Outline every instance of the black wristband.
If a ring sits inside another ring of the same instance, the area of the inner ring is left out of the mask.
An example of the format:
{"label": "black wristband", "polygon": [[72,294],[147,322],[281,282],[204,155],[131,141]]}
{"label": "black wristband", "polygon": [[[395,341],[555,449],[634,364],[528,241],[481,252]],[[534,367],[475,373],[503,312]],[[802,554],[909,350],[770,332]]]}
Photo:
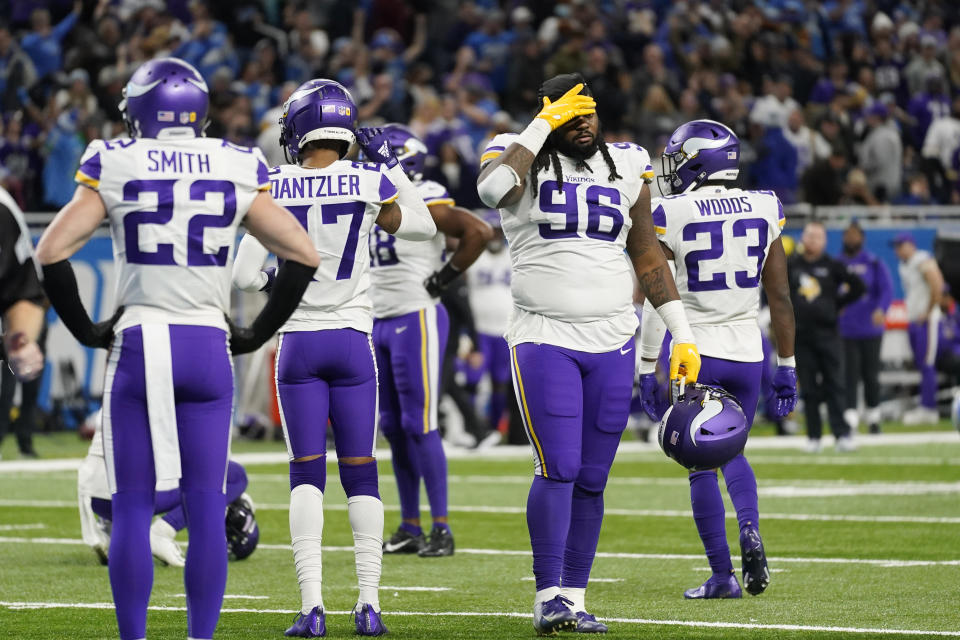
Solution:
{"label": "black wristband", "polygon": [[87,346],[99,346],[94,343],[94,325],[83,305],[79,295],[77,283],[73,269],[68,259],[42,266],[44,289],[51,304],[66,327],[79,342]]}
{"label": "black wristband", "polygon": [[461,275],[461,271],[452,265],[452,262],[447,262],[437,273],[437,282],[441,287],[445,287]]}

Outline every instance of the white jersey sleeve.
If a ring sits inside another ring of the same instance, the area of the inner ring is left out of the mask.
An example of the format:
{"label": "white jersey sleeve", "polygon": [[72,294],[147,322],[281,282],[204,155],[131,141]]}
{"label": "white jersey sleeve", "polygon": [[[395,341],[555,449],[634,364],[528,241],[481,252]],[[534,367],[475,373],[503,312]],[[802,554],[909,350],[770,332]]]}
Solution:
{"label": "white jersey sleeve", "polygon": [[718,187],[657,199],[652,203],[654,228],[662,243],[673,253],[676,266],[676,282],[700,353],[708,356],[746,362],[762,360],[762,351],[757,316],[759,310],[761,277],[770,244],[779,237],[785,220],[780,200],[772,192],[748,191]]}
{"label": "white jersey sleeve", "polygon": [[[432,305],[437,302],[427,292],[423,282],[442,265],[445,239],[443,234],[438,232],[431,240],[415,241],[402,239],[388,233],[378,226],[370,236],[369,250],[372,272],[372,283],[371,296],[373,301],[374,317],[379,318],[397,317]],[[415,183],[415,187],[427,206],[454,205],[455,201],[444,186],[436,182],[426,180]]]}
{"label": "white jersey sleeve", "polygon": [[76,175],[77,182],[100,193],[108,214],[118,272],[116,302],[126,308],[116,330],[149,321],[214,326],[226,329],[224,314],[229,311],[230,265],[238,227],[258,192],[268,189],[267,168],[261,152],[213,138],[151,139],[95,140],[88,145]]}
{"label": "white jersey sleeve", "polygon": [[338,161],[322,169],[283,165],[270,170],[270,183],[274,198],[291,212],[306,230],[321,258],[321,263],[299,306],[282,328],[281,332],[344,328],[352,328],[369,333],[372,329],[372,307],[368,292],[370,282],[367,241],[382,205],[397,199],[397,189],[379,164]]}

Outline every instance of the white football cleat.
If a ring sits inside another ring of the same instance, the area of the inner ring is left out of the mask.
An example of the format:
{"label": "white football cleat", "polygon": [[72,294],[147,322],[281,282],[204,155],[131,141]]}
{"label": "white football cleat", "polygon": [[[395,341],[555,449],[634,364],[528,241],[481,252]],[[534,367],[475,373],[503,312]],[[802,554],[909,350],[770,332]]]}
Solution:
{"label": "white football cleat", "polygon": [[921,406],[918,406],[911,410],[904,413],[902,420],[903,424],[908,426],[927,425],[939,423],[939,414],[937,410]]}
{"label": "white football cleat", "polygon": [[847,453],[856,451],[857,447],[852,437],[850,436],[844,436],[836,440],[835,448],[838,453]]}
{"label": "white football cleat", "polygon": [[818,439],[808,439],[805,448],[805,452],[812,454],[819,454],[822,450],[822,442]]}
{"label": "white football cleat", "polygon": [[176,531],[165,521],[160,517],[151,525],[150,532],[150,543],[152,555],[157,559],[170,566],[179,567],[185,567],[185,560],[179,545],[175,540]]}

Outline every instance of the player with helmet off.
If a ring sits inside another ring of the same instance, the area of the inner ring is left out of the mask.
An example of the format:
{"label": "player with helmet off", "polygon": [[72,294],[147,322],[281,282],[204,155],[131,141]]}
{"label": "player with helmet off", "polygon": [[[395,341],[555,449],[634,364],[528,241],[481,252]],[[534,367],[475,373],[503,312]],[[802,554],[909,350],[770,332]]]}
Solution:
{"label": "player with helmet off", "polygon": [[511,251],[513,312],[507,333],[515,391],[534,457],[534,476],[527,503],[527,523],[531,541],[536,591],[532,624],[540,635],[566,630],[605,632],[607,627],[586,611],[585,593],[601,527],[605,484],[629,414],[635,364],[633,336],[638,324],[633,305],[633,270],[641,288],[678,340],[671,358],[671,376],[696,381],[700,360],[671,273],[657,239],[650,214],[650,189],[654,174],[647,151],[633,143],[605,143],[591,94],[580,74],[565,74],[548,79],[539,89],[540,111],[521,134],[499,134],[489,142],[482,156],[478,190],[484,204],[500,209],[503,230]]}
{"label": "player with helmet off", "polygon": [[[454,551],[454,541],[447,514],[447,466],[437,421],[442,363],[449,329],[448,313],[438,299],[442,291],[472,264],[484,250],[493,233],[488,224],[456,205],[444,186],[422,178],[427,152],[426,145],[405,126],[389,123],[383,132],[436,224],[439,233],[420,243],[393,236],[378,224],[370,238],[370,252],[374,322],[373,337],[380,377],[380,428],[390,444],[401,509],[401,525],[383,547],[386,553],[417,553],[422,557],[450,556]],[[421,529],[419,502],[421,476],[428,496],[433,523],[428,540]],[[459,244],[446,263],[442,263],[446,236],[457,239]]]}
{"label": "player with helmet off", "polygon": [[[142,64],[128,81],[120,107],[131,137],[90,141],[77,173],[78,190],[43,234],[37,249],[48,297],[64,325],[84,346],[110,349],[104,386],[102,436],[112,507],[109,572],[121,640],[139,640],[146,636],[146,615],[153,579],[150,534],[156,492],[179,487],[190,528],[185,574],[188,638],[212,639],[222,603],[227,567],[224,484],[228,457],[234,385],[231,354],[250,352],[263,344],[292,313],[319,263],[319,256],[293,216],[270,197],[266,163],[259,151],[203,136],[209,104],[208,88],[196,68],[176,58],[160,58]],[[240,222],[285,262],[277,273],[273,294],[250,328],[233,327],[229,320],[230,262]],[[109,320],[95,325],[82,305],[70,259],[106,217],[110,221],[116,263],[118,312]]]}
{"label": "player with helmet off", "polygon": [[[275,369],[278,403],[288,452],[291,491],[289,521],[294,557],[301,594],[301,609],[286,636],[319,637],[326,633],[322,586],[323,501],[326,484],[327,420],[333,428],[341,483],[347,498],[348,515],[353,534],[359,594],[354,611],[356,633],[373,637],[388,632],[381,618],[378,594],[381,571],[384,518],[375,457],[377,410],[377,370],[371,335],[373,327],[367,240],[375,222],[388,232],[413,241],[431,239],[437,230],[421,198],[406,176],[382,130],[356,128],[356,106],[349,92],[335,80],[313,79],[298,87],[284,105],[281,118],[281,144],[294,162],[270,170],[270,185],[276,200],[292,212],[324,259],[295,312],[281,328]],[[262,270],[269,250],[249,234],[241,240],[233,274],[234,285],[245,290],[271,289],[273,274]],[[343,160],[355,141],[373,164]]]}
{"label": "player with helmet off", "polygon": [[[732,186],[739,174],[740,142],[732,130],[718,122],[698,119],[680,126],[671,136],[663,154],[662,192],[670,194],[653,202],[653,222],[668,259],[675,263],[676,282],[703,360],[698,382],[724,391],[698,390],[698,410],[681,415],[674,405],[661,430],[685,419],[691,438],[686,446],[703,456],[711,447],[726,447],[729,441],[715,436],[708,423],[716,412],[727,411],[727,394],[739,402],[747,430],[752,424],[757,405],[764,361],[758,317],[761,285],[767,296],[771,314],[771,328],[777,344],[778,366],[773,379],[777,416],[786,416],[796,403],[796,378],[794,358],[794,318],[780,233],[785,219],[780,201],[772,191],[744,191]],[[683,460],[682,450],[677,458],[691,470],[689,478],[694,518],[713,573],[703,585],[685,591],[685,598],[739,598],[742,590],[733,572],[725,530],[725,513],[715,468]],[[757,486],[753,471],[741,451],[747,434],[735,449],[716,452],[739,524],[744,586],[753,596],[763,592],[770,581],[759,530]],[[666,329],[655,314],[643,313],[639,378],[643,408],[658,421],[666,409],[666,395],[659,397],[654,370]],[[661,433],[664,449],[671,453],[675,435]],[[731,430],[739,425],[731,408]],[[706,409],[711,394],[720,401]]]}

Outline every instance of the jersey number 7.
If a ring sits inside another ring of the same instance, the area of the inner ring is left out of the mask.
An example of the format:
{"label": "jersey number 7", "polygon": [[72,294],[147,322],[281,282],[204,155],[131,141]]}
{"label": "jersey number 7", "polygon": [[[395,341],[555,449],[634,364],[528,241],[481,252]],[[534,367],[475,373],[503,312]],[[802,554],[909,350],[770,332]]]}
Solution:
{"label": "jersey number 7", "polygon": [[[336,280],[350,279],[356,256],[360,228],[362,223],[366,205],[362,202],[350,201],[352,202],[330,203],[320,205],[320,217],[322,225],[336,224],[341,216],[352,216],[350,223],[344,248],[341,257],[341,261],[337,271]],[[313,205],[291,205],[286,207],[309,233],[308,212]]]}

